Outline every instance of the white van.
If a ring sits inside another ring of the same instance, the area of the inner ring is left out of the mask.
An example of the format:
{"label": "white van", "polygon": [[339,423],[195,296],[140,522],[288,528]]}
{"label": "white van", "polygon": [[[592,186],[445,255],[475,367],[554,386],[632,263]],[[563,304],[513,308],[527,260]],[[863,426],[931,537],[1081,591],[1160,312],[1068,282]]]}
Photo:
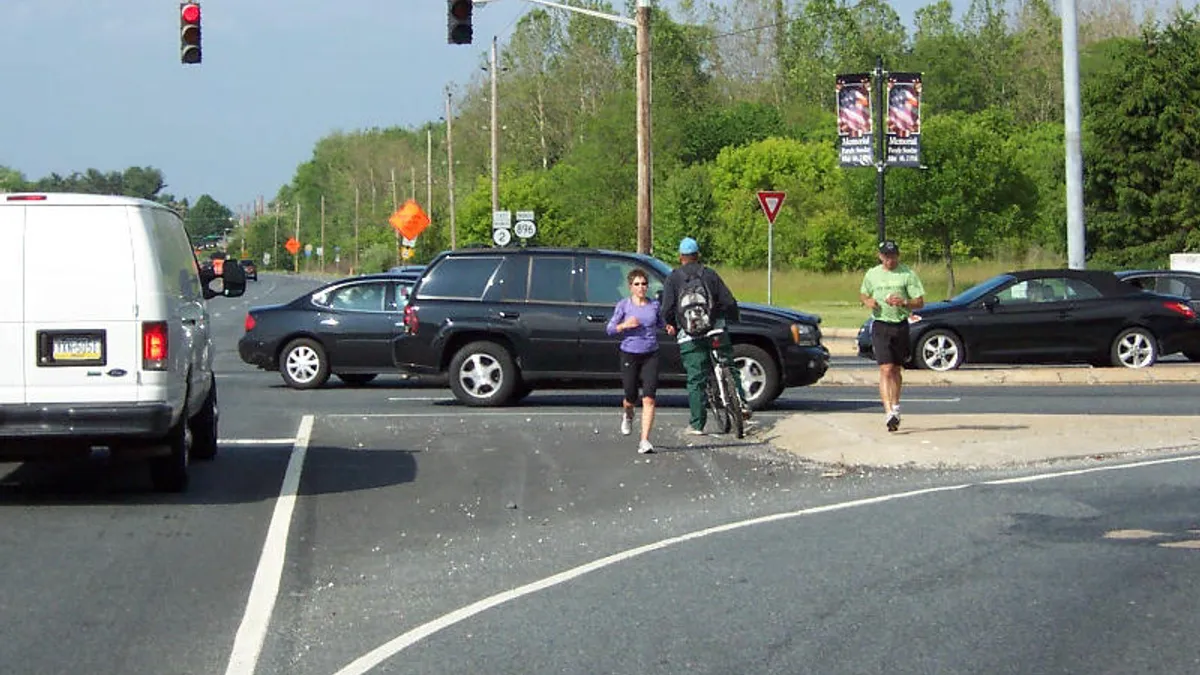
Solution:
{"label": "white van", "polygon": [[209,459],[216,455],[218,413],[208,313],[204,301],[218,295],[233,297],[243,294],[246,280],[238,265],[226,265],[219,281],[209,271],[202,274],[180,217],[168,207],[144,200],[110,195],[0,194],[0,358],[0,460],[31,461],[107,447],[114,457],[148,457],[153,487],[163,491],[183,491],[187,486],[189,458]]}

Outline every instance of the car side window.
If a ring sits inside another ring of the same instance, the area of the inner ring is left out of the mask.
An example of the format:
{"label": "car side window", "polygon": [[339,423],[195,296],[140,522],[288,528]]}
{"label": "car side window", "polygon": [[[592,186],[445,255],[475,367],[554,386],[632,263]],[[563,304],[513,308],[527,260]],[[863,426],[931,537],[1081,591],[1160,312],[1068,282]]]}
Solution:
{"label": "car side window", "polygon": [[527,296],[529,281],[530,257],[522,255],[513,255],[506,259],[495,282],[498,287],[498,299],[503,302],[524,302]]}
{"label": "car side window", "polygon": [[384,311],[384,305],[385,287],[383,283],[373,283],[352,284],[335,289],[329,294],[327,306],[333,309],[356,311]]}
{"label": "car side window", "polygon": [[996,294],[1002,305],[1013,305],[1026,304],[1040,301],[1041,293],[1040,286],[1035,281],[1019,281]]}
{"label": "car side window", "polygon": [[1104,297],[1102,293],[1092,285],[1080,279],[1065,279],[1065,296],[1058,299],[1073,300],[1089,300]]}
{"label": "car side window", "polygon": [[402,307],[407,301],[413,286],[412,282],[405,281],[403,282],[396,282],[395,287],[395,302]]}
{"label": "car side window", "polygon": [[1155,290],[1160,293],[1179,296],[1189,299],[1193,297],[1191,290],[1183,281],[1175,278],[1165,277],[1158,277]]}
{"label": "car side window", "polygon": [[628,273],[637,267],[648,274],[649,286],[647,292],[648,297],[653,298],[662,288],[662,281],[648,269],[632,261],[594,256],[588,256],[585,267],[586,285],[585,301],[590,304],[614,305],[622,299],[629,296],[627,277]]}
{"label": "car side window", "polygon": [[531,261],[531,266],[528,296],[529,301],[538,302],[574,302],[573,286],[574,272],[574,258],[565,256],[534,256]]}

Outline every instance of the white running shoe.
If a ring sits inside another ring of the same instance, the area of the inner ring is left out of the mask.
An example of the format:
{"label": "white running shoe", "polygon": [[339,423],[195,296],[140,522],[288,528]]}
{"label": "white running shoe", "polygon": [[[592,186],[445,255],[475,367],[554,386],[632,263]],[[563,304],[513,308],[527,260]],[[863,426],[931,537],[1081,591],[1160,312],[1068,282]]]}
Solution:
{"label": "white running shoe", "polygon": [[649,440],[641,440],[639,444],[638,449],[639,454],[647,454],[654,453],[655,451],[653,446]]}
{"label": "white running shoe", "polygon": [[632,431],[632,425],[633,415],[623,414],[620,429],[622,435],[630,435]]}

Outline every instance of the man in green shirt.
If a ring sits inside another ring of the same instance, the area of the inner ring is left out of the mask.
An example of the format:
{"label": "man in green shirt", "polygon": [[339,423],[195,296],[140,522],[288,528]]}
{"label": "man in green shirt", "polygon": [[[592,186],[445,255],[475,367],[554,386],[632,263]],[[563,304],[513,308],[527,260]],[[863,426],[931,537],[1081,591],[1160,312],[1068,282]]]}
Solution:
{"label": "man in green shirt", "polygon": [[873,312],[872,343],[875,358],[880,368],[880,396],[885,410],[886,426],[889,432],[895,432],[900,427],[900,399],[902,384],[902,370],[910,355],[909,318],[913,311],[924,307],[924,288],[917,274],[906,265],[899,263],[899,246],[891,239],[880,243],[878,248],[880,264],[867,271],[860,288],[860,300]]}

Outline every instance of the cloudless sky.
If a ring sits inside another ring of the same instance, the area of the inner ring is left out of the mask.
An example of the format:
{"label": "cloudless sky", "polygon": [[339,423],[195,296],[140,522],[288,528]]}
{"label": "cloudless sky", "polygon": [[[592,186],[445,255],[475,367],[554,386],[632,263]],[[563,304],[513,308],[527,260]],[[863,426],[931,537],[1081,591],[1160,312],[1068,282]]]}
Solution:
{"label": "cloudless sky", "polygon": [[[0,90],[0,164],[20,171],[29,179],[84,170],[121,171],[131,166],[152,166],[164,172],[168,193],[193,200],[206,193],[236,211],[248,207],[260,195],[270,200],[310,156],[317,141],[333,132],[392,126],[414,127],[443,116],[445,86],[465,84],[478,73],[494,34],[505,40],[522,14],[538,6],[519,0],[499,0],[475,7],[475,45],[455,46],[446,44],[446,1],[437,0],[202,0],[203,64],[183,66],[179,60],[179,0],[0,0],[0,62],[6,64]],[[908,25],[915,9],[933,0],[899,0],[892,4]]]}

